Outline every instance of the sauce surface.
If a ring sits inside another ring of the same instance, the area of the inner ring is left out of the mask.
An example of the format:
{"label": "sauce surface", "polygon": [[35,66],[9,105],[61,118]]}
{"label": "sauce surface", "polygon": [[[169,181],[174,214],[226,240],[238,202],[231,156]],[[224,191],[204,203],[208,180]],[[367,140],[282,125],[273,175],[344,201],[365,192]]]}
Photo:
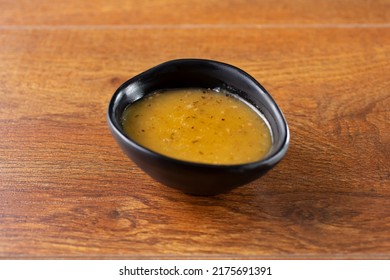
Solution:
{"label": "sauce surface", "polygon": [[272,145],[272,137],[268,126],[260,115],[256,112],[250,106],[234,96],[225,92],[218,92],[206,89],[172,89],[153,93],[129,105],[125,110],[122,117],[122,125],[126,135],[139,144],[161,154],[174,158],[192,162],[215,164],[238,164],[247,163],[259,160],[266,155]]}

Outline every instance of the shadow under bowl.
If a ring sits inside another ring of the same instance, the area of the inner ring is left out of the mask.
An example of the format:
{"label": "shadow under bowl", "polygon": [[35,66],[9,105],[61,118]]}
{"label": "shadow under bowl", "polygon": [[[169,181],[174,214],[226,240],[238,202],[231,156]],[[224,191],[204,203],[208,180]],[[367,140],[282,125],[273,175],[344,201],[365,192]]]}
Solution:
{"label": "shadow under bowl", "polygon": [[[167,186],[177,189],[189,194],[200,195],[216,195],[246,184],[260,177],[276,165],[284,156],[288,148],[289,140],[289,129],[282,112],[267,91],[253,78],[243,71],[231,65],[215,61],[200,59],[179,59],[160,64],[128,80],[116,90],[109,104],[107,115],[108,125],[113,136],[126,155],[146,173],[156,180]],[[265,117],[270,127],[273,140],[271,149],[265,158],[255,162],[231,165],[217,165],[189,162],[168,157],[146,148],[126,136],[122,127],[121,118],[126,107],[140,99],[158,90],[167,89],[176,89],[179,88],[204,88],[209,89],[220,88],[236,95],[248,102]]]}

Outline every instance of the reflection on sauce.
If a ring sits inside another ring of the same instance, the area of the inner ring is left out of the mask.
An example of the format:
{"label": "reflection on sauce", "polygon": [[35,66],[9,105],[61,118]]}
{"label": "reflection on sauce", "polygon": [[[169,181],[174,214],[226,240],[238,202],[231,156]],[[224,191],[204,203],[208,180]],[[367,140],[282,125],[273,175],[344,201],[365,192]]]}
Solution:
{"label": "reflection on sauce", "polygon": [[193,162],[213,164],[226,164],[226,165],[247,163],[259,160],[265,156],[271,147],[272,139],[268,126],[260,115],[253,110],[250,106],[231,94],[205,89],[175,89],[155,92],[128,106],[125,110],[122,117],[122,126],[127,136],[141,145],[161,154],[174,158]]}

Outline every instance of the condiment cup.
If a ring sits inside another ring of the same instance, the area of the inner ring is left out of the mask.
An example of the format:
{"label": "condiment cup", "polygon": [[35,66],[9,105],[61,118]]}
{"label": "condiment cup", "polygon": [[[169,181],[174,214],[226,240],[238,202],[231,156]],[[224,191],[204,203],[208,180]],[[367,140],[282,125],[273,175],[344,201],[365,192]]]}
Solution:
{"label": "condiment cup", "polygon": [[[140,168],[151,177],[167,186],[177,189],[189,194],[198,195],[215,195],[226,192],[255,180],[259,178],[272,168],[285,156],[289,143],[289,131],[287,123],[280,109],[271,96],[255,79],[241,69],[225,63],[202,59],[179,59],[166,62],[156,66],[128,80],[116,90],[108,106],[107,119],[109,127],[113,136],[126,155]],[[208,164],[184,161],[168,157],[144,147],[131,139],[124,133],[121,121],[122,115],[126,107],[140,99],[158,90],[180,88],[193,88],[220,89],[235,94],[249,103],[268,121],[273,140],[272,147],[266,156],[258,161],[241,164],[226,165]]]}

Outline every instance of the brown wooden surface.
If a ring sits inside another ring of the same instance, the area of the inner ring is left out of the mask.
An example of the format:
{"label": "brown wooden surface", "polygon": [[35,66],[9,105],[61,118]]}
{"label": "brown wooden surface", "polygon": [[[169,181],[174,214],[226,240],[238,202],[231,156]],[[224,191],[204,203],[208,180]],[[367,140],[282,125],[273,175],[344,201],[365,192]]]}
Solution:
{"label": "brown wooden surface", "polygon": [[[77,1],[1,1],[0,8],[0,258],[390,258],[390,1],[196,1],[191,4],[181,1]],[[273,96],[285,114],[291,130],[291,145],[286,157],[277,167],[261,179],[227,194],[211,197],[195,197],[186,195],[155,182],[138,169],[119,149],[107,129],[105,114],[109,99],[119,85],[132,76],[166,60],[183,57],[210,58],[236,65],[253,75]]]}
{"label": "brown wooden surface", "polygon": [[29,0],[1,0],[1,7],[3,12],[0,22],[5,24],[22,25],[92,25],[113,24],[117,25],[130,24],[266,24],[274,23],[283,24],[303,24],[358,23],[389,23],[390,11],[390,2],[386,0],[369,1],[365,0],[319,0],[315,1],[303,0],[292,1],[288,0],[230,0],[226,1],[214,0],[200,0],[184,1],[170,0],[134,1],[113,0],[109,1],[101,0],[82,0],[78,1],[46,0],[33,1]]}

